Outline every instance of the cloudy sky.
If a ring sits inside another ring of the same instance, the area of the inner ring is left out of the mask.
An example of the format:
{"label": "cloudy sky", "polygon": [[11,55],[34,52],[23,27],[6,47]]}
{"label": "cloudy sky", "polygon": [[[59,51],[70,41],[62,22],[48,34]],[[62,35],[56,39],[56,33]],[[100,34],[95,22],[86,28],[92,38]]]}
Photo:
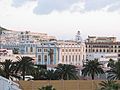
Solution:
{"label": "cloudy sky", "polygon": [[79,30],[81,31],[81,35],[83,38],[83,39],[87,38],[88,35],[105,36],[117,36],[117,37],[120,41],[120,0],[0,0],[0,26],[10,29],[20,31],[25,31],[23,30],[31,31],[47,33],[51,35],[55,35],[58,39],[74,39],[74,37],[77,31]]}

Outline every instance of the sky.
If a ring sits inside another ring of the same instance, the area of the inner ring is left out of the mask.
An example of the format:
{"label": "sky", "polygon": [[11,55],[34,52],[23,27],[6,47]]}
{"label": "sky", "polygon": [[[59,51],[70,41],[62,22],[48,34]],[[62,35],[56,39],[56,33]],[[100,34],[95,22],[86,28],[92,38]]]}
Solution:
{"label": "sky", "polygon": [[30,31],[35,32],[46,33],[50,35],[53,35],[57,37],[57,39],[75,39],[75,34],[77,33],[78,29],[81,33],[82,38],[86,40],[87,36],[116,36],[120,41],[120,0],[0,0],[0,26],[11,30],[22,31]]}

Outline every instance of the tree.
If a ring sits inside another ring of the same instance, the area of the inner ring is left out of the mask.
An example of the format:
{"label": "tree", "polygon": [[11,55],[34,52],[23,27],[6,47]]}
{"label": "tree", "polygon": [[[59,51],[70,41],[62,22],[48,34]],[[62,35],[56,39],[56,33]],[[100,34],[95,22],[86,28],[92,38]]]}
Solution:
{"label": "tree", "polygon": [[115,63],[113,59],[110,59],[108,62],[107,67],[114,67],[114,63]]}
{"label": "tree", "polygon": [[108,75],[108,79],[115,80],[120,80],[120,61],[116,61],[118,62],[114,62],[112,66],[111,65],[110,70],[107,71]]}
{"label": "tree", "polygon": [[82,70],[82,75],[85,76],[91,76],[91,77],[93,81],[96,74],[98,76],[100,74],[104,74],[104,72],[101,66],[102,64],[99,63],[98,60],[94,59],[96,60],[92,60],[85,62],[87,63],[83,65],[84,68]]}
{"label": "tree", "polygon": [[45,86],[41,88],[38,89],[40,90],[56,90],[52,85],[48,85],[46,86]]}
{"label": "tree", "polygon": [[71,80],[78,79],[78,72],[77,68],[73,65],[63,64],[58,64],[58,66],[56,68],[56,72],[59,79],[67,80]]}
{"label": "tree", "polygon": [[101,81],[101,83],[99,83],[100,87],[100,90],[119,90],[120,88],[120,84],[115,81],[107,80],[105,81]]}
{"label": "tree", "polygon": [[32,70],[31,74],[34,78],[34,80],[46,80],[47,79],[45,73],[46,73],[46,69],[40,68],[35,68],[33,69]]}
{"label": "tree", "polygon": [[16,68],[17,62],[12,62],[12,60],[8,59],[6,59],[5,62],[0,62],[0,74],[4,77],[8,79],[12,78],[11,79],[13,78],[11,77],[14,77],[20,79],[20,76],[16,74],[18,73],[14,73],[16,72]]}
{"label": "tree", "polygon": [[31,72],[31,69],[35,68],[34,67],[33,68],[34,64],[32,61],[33,59],[32,58],[27,56],[23,56],[23,57],[17,59],[19,59],[18,63],[19,63],[17,67],[17,71],[20,71],[22,75],[23,79],[24,80],[25,80],[25,76],[27,72]]}
{"label": "tree", "polygon": [[19,54],[19,49],[18,48],[14,48],[13,50],[13,54]]}
{"label": "tree", "polygon": [[46,70],[45,76],[47,80],[57,80],[58,78],[56,70],[52,70],[54,69],[50,70]]}

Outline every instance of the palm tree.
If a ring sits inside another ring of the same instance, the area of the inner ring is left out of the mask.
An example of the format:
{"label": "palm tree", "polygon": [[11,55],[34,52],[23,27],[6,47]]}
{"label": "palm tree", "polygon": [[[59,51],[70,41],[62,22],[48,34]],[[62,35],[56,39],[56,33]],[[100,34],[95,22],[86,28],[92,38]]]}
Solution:
{"label": "palm tree", "polygon": [[31,75],[34,77],[34,80],[46,80],[47,79],[46,76],[46,69],[40,68],[36,68],[32,69]]}
{"label": "palm tree", "polygon": [[76,74],[78,74],[78,70],[77,69],[74,65],[62,64],[58,64],[58,66],[56,68],[56,72],[58,76],[59,79],[67,80],[71,80],[78,79],[78,75]]}
{"label": "palm tree", "polygon": [[47,80],[57,80],[58,79],[57,75],[56,70],[52,70],[54,69],[50,70],[47,70],[45,76]]}
{"label": "palm tree", "polygon": [[118,83],[116,83],[116,81],[107,80],[105,81],[100,81],[102,82],[98,84],[100,85],[100,90],[119,90],[120,88],[120,84]]}
{"label": "palm tree", "polygon": [[0,74],[4,77],[8,79],[12,78],[11,79],[13,78],[11,77],[14,77],[20,79],[20,76],[16,75],[18,74],[14,72],[16,72],[16,68],[17,62],[12,62],[12,60],[8,59],[6,59],[5,62],[0,62],[0,71],[1,73]]}
{"label": "palm tree", "polygon": [[120,80],[120,61],[116,61],[118,62],[114,62],[111,68],[109,68],[111,69],[107,71],[108,75],[108,79],[116,80]]}
{"label": "palm tree", "polygon": [[27,56],[23,56],[23,57],[17,59],[19,59],[18,64],[19,62],[17,69],[16,73],[17,72],[19,71],[23,74],[22,75],[24,81],[25,79],[26,72],[27,73],[32,71],[30,70],[34,68],[34,63],[32,61],[33,59],[32,58]]}
{"label": "palm tree", "polygon": [[93,60],[92,60],[85,62],[87,63],[83,65],[84,68],[82,70],[82,75],[85,76],[91,76],[91,77],[93,81],[96,74],[98,76],[100,74],[104,74],[104,72],[102,68],[101,67],[102,64],[99,63],[97,59]]}

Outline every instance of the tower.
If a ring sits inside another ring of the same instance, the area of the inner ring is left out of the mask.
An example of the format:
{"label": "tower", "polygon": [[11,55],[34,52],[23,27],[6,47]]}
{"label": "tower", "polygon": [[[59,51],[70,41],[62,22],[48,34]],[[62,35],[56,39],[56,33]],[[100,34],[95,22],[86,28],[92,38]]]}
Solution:
{"label": "tower", "polygon": [[75,40],[79,43],[83,42],[82,41],[81,34],[80,36],[80,31],[78,31],[75,37]]}

